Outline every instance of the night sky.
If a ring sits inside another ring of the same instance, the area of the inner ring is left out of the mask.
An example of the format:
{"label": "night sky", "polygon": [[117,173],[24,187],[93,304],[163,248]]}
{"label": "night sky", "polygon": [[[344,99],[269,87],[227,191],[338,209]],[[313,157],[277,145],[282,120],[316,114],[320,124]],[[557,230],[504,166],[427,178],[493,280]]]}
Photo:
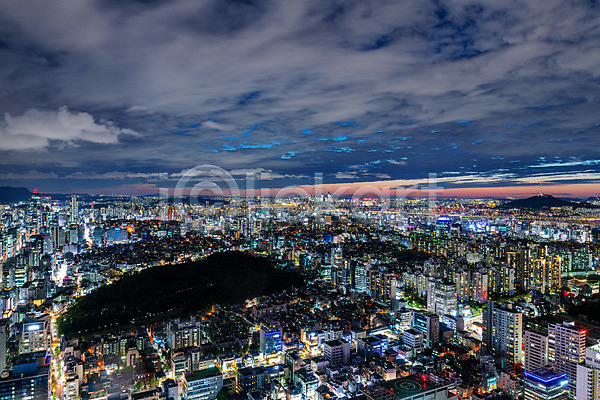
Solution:
{"label": "night sky", "polygon": [[145,194],[158,192],[158,186],[174,186],[184,170],[207,163],[229,170],[236,179],[250,172],[270,173],[262,185],[273,187],[310,184],[314,173],[323,173],[325,183],[371,182],[390,187],[417,184],[435,172],[449,194],[495,196],[535,194],[543,182],[544,191],[560,196],[587,196],[600,194],[600,29],[600,5],[594,1],[544,1],[312,0],[189,0],[163,1],[101,0],[0,0],[0,185],[21,186],[46,192],[69,192]]}

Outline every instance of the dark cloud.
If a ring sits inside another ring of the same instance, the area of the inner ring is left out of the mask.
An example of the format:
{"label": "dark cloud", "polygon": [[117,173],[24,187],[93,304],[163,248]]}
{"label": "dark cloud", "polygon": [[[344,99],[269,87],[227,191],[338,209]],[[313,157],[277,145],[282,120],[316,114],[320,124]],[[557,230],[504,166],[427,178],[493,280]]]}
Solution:
{"label": "dark cloud", "polygon": [[[480,184],[503,185],[527,183],[531,180],[597,182],[600,119],[597,114],[600,99],[600,10],[594,2],[568,1],[490,1],[307,0],[291,2],[237,0],[117,1],[14,2],[0,0],[0,111],[7,113],[0,129],[0,184],[27,184],[44,175],[54,190],[72,189],[82,184],[72,176],[97,176],[98,186],[150,185],[158,172],[176,173],[199,164],[214,164],[229,169],[260,168],[277,173],[282,182],[324,171],[332,182],[390,177],[394,179],[425,178],[429,172],[455,177],[475,176]],[[69,116],[85,117],[85,124],[75,128]],[[61,120],[60,107],[68,107],[69,115]],[[474,183],[472,178],[456,180],[456,184]],[[36,157],[22,157],[25,150]]]}

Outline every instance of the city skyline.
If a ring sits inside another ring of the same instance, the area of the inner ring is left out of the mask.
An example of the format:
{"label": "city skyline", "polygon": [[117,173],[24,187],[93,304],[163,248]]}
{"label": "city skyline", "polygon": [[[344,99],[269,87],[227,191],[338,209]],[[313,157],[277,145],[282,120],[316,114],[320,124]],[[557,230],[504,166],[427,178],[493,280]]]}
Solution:
{"label": "city skyline", "polygon": [[600,396],[600,37],[600,3],[595,0],[283,0],[0,0],[0,400],[590,400]]}
{"label": "city skyline", "polygon": [[417,2],[333,2],[303,1],[290,4],[261,1],[223,1],[197,2],[85,1],[51,4],[41,1],[18,3],[0,2],[0,83],[5,90],[0,93],[0,185],[37,189],[44,193],[155,194],[163,187],[173,187],[184,172],[198,165],[214,165],[231,172],[236,179],[251,173],[270,175],[261,185],[274,189],[296,185],[309,189],[315,173],[323,173],[323,183],[334,191],[344,184],[389,187],[423,185],[431,173],[437,175],[445,197],[525,197],[537,194],[541,183],[545,193],[560,197],[598,196],[600,121],[597,117],[600,87],[596,66],[600,58],[598,20],[600,9],[595,2],[556,1],[515,3],[475,1]]}

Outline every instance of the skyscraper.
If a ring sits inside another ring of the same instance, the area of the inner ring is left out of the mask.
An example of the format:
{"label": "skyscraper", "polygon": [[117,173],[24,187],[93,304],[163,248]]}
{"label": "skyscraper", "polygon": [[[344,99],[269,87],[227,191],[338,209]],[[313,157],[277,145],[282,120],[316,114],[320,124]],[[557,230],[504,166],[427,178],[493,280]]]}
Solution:
{"label": "skyscraper", "polygon": [[31,197],[29,207],[30,222],[32,225],[34,234],[38,234],[40,231],[42,220],[41,197],[36,188]]}
{"label": "skyscraper", "polygon": [[78,224],[78,203],[77,196],[73,195],[72,197],[71,195],[70,210],[70,223]]}

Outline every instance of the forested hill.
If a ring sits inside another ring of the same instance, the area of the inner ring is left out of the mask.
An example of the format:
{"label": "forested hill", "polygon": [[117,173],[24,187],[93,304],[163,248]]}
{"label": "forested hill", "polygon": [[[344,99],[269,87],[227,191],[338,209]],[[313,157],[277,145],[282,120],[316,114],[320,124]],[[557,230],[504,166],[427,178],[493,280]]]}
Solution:
{"label": "forested hill", "polygon": [[503,205],[503,209],[528,209],[539,210],[556,207],[570,207],[574,208],[585,207],[596,208],[589,203],[581,203],[569,201],[557,198],[550,195],[544,195],[540,195],[522,199],[514,200]]}
{"label": "forested hill", "polygon": [[185,264],[151,267],[129,276],[125,276],[112,284],[104,286],[77,300],[58,321],[60,331],[69,337],[128,324],[133,321],[140,322],[151,316],[189,314],[213,304],[236,304],[250,298],[278,292],[305,284],[303,277],[296,273],[275,268],[266,258],[239,252],[224,252],[214,254],[202,260]]}

